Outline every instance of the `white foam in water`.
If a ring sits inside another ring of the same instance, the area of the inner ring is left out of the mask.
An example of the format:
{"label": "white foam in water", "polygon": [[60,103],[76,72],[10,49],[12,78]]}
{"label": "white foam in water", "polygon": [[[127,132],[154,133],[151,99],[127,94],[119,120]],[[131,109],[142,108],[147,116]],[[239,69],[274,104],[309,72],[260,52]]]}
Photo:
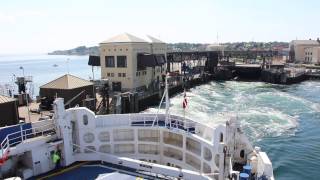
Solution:
{"label": "white foam in water", "polygon": [[285,134],[289,135],[293,135],[298,125],[297,116],[291,116],[286,114],[282,112],[271,108],[265,107],[260,107],[258,108],[254,108],[250,109],[246,112],[242,112],[240,113],[240,117],[241,123],[244,128],[248,128],[248,130],[254,134],[255,140],[259,141],[262,137],[269,136],[273,136],[271,137],[279,136]]}
{"label": "white foam in water", "polygon": [[[291,103],[300,103],[304,105],[304,107],[306,110],[320,112],[320,104],[318,103],[312,102],[306,99],[300,97],[294,96],[284,92],[264,92],[266,93],[261,93],[260,96],[279,96],[281,98],[285,98],[286,101],[291,101],[290,102]],[[277,103],[276,101],[275,103]]]}
{"label": "white foam in water", "polygon": [[[188,100],[188,107],[185,112],[186,117],[205,123],[211,126],[215,126],[220,124],[224,124],[231,114],[238,114],[238,117],[245,132],[251,140],[258,141],[262,138],[268,136],[293,135],[298,125],[298,116],[290,115],[285,111],[271,106],[267,103],[263,104],[259,103],[267,100],[262,99],[266,96],[273,98],[277,101],[277,98],[282,98],[280,102],[283,103],[286,99],[290,100],[290,99],[306,105],[310,105],[306,100],[291,96],[283,92],[277,91],[263,83],[224,82],[226,83],[211,83],[191,89],[191,92],[187,92]],[[171,107],[170,112],[173,114],[183,115],[184,113],[182,106],[183,96],[184,95],[180,94],[170,99]],[[266,88],[261,92],[251,92],[256,88]],[[157,108],[150,108],[144,112],[157,112]],[[317,103],[315,108],[319,108]],[[160,112],[164,113],[164,108]]]}

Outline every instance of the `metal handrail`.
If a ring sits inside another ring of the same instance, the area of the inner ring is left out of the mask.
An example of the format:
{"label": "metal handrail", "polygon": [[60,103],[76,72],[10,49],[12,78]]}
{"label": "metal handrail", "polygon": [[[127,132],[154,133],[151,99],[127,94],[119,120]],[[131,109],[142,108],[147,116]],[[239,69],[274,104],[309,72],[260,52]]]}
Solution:
{"label": "metal handrail", "polygon": [[[56,129],[55,128],[53,123],[49,123],[51,124],[46,124],[42,126],[30,128],[22,130],[12,133],[8,134],[5,138],[1,143],[0,146],[1,151],[2,149],[1,156],[3,156],[5,152],[6,154],[7,149],[11,147],[12,144],[17,145],[24,142],[25,140],[36,137],[38,137],[37,134],[41,132],[41,136],[43,136],[45,131],[46,132],[52,130]],[[18,136],[16,137],[12,137],[13,135]],[[35,135],[31,137],[30,137],[31,135]],[[44,128],[44,127],[48,127],[49,128]],[[22,140],[17,140],[17,139],[21,139]],[[41,131],[39,131],[40,128]],[[29,136],[30,138],[28,138]],[[13,144],[12,142],[13,140]],[[38,132],[37,130],[38,129]],[[13,138],[10,138],[11,137]],[[18,141],[15,141],[16,140]]]}
{"label": "metal handrail", "polygon": [[85,90],[82,91],[75,96],[71,98],[68,102],[65,103],[65,107],[66,106],[70,105],[73,101],[85,92]]}
{"label": "metal handrail", "polygon": [[[115,114],[110,116],[119,116],[120,120],[119,118],[117,122],[116,121],[114,125],[124,125],[124,123],[129,126],[158,126],[158,124],[157,122],[166,120],[165,119],[164,114]],[[195,127],[196,124],[202,124],[186,118],[183,118],[175,117],[175,115],[171,115],[169,119],[171,121],[175,121],[175,123],[171,125],[176,126],[182,127],[182,124],[186,125],[185,126],[185,128]],[[101,124],[96,126],[97,127],[104,127],[107,125],[103,122],[106,122],[102,119],[99,119],[102,121]],[[134,122],[140,122],[140,124],[136,125],[131,123],[136,123]],[[149,122],[152,121],[152,123]],[[163,119],[162,117],[163,115]]]}
{"label": "metal handrail", "polygon": [[[133,120],[131,115],[130,117],[129,115],[129,119],[131,126],[140,126],[147,127],[154,126],[152,127],[159,126],[158,121],[159,123],[159,115],[157,114],[147,114],[145,115],[140,117],[142,119]],[[193,121],[188,119],[183,119],[175,118],[174,116],[170,116],[169,118],[170,122],[174,121],[175,122],[171,124],[170,128],[177,129],[182,129],[187,131],[188,132],[189,132],[189,128],[195,127],[196,122]],[[142,122],[142,124],[131,124],[134,122]],[[146,122],[148,121],[153,121],[153,123],[151,124]],[[169,125],[165,125],[166,128]],[[140,116],[136,116],[138,117]],[[164,119],[163,120],[164,122]]]}

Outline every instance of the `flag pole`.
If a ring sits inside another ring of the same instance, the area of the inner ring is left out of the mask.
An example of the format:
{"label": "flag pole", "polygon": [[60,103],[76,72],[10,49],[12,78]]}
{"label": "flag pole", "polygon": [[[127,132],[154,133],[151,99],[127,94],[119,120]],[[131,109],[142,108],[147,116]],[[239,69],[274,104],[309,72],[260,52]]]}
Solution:
{"label": "flag pole", "polygon": [[183,125],[184,123],[184,129],[186,129],[186,123],[185,110],[187,107],[187,101],[186,97],[187,99],[186,95],[186,91],[184,88],[184,92],[183,105],[183,111],[184,117],[183,122],[184,120]]}
{"label": "flag pole", "polygon": [[185,111],[185,107],[184,109],[184,129],[186,129],[186,124]]}
{"label": "flag pole", "polygon": [[171,129],[171,121],[169,116],[171,115],[169,115],[170,111],[169,113],[170,104],[169,93],[168,82],[168,78],[169,74],[167,72],[165,80],[165,92],[166,108],[166,125],[170,120],[169,126]]}

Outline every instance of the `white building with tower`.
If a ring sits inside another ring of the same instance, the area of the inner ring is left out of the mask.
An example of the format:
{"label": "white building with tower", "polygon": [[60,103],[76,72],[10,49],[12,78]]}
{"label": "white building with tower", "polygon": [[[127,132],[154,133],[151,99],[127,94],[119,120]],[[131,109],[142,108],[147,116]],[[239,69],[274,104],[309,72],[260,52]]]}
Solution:
{"label": "white building with tower", "polygon": [[100,53],[101,75],[101,79],[108,79],[112,90],[115,91],[127,91],[143,89],[157,89],[162,79],[162,75],[165,74],[166,66],[166,57],[167,47],[166,43],[153,37],[149,36],[144,39],[137,37],[127,33],[125,33],[113,37],[100,43]]}

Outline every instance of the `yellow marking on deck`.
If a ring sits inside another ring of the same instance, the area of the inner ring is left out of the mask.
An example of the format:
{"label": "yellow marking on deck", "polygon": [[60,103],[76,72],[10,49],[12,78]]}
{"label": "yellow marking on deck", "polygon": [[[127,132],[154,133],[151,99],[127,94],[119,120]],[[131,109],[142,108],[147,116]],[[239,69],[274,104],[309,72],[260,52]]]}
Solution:
{"label": "yellow marking on deck", "polygon": [[58,171],[43,177],[37,178],[37,180],[42,180],[53,177],[54,176],[55,176],[59,175],[68,171],[70,171],[79,167],[89,162],[82,162],[78,164],[76,164],[74,165],[64,169]]}

